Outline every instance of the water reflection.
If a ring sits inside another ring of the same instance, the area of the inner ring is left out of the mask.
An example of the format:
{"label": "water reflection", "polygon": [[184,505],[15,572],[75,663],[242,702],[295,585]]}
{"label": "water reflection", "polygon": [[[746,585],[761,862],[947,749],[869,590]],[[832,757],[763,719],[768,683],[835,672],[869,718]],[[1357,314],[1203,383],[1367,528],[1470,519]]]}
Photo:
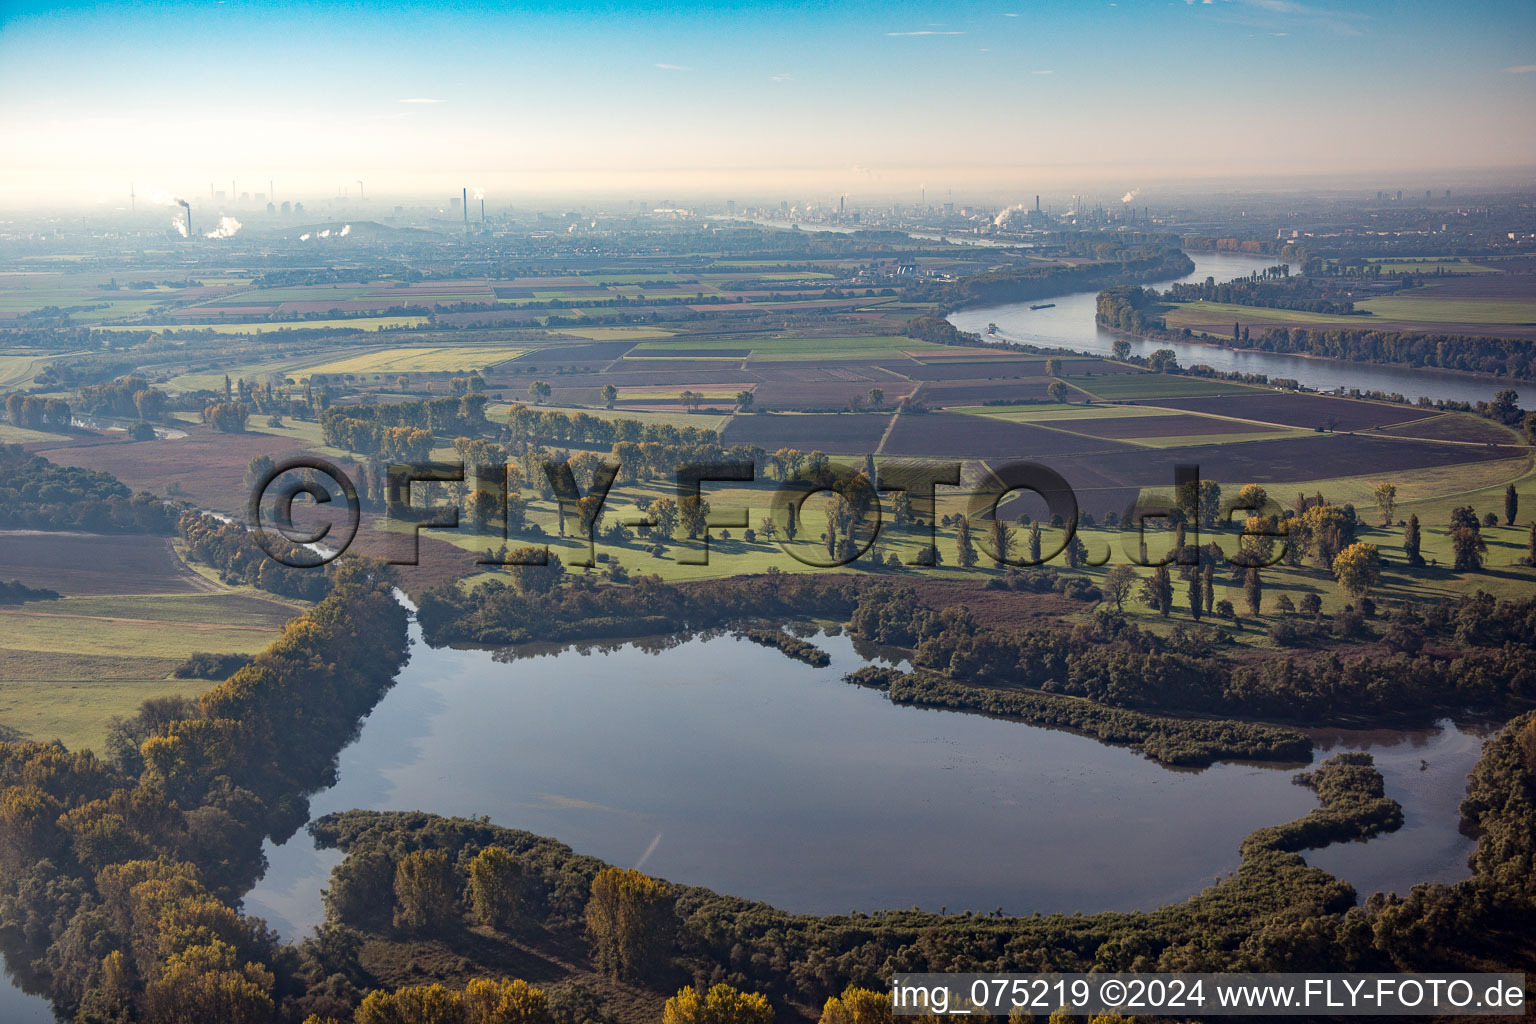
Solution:
{"label": "water reflection", "polygon": [[[1022,913],[1151,908],[1189,896],[1238,865],[1238,842],[1255,828],[1300,816],[1316,806],[1312,793],[1291,783],[1294,766],[1219,764],[1198,772],[1172,772],[1131,751],[1067,733],[977,715],[893,705],[879,692],[842,683],[842,674],[888,652],[856,649],[850,637],[818,633],[812,641],[832,656],[831,668],[817,669],[719,631],[707,635],[491,651],[424,648],[418,638],[398,683],[369,718],[359,740],[342,753],[338,784],[312,800],[313,814],[356,807],[476,816],[558,838],[581,853],[793,910],[822,913],[910,906]],[[1339,869],[1355,883],[1440,868],[1461,849],[1453,808],[1465,783],[1461,759],[1476,753],[1474,734],[1452,759],[1448,728],[1425,748],[1449,767],[1409,788],[1391,768],[1387,785],[1421,833],[1378,871],[1369,856]],[[338,854],[317,852],[305,833],[268,851],[272,870],[245,902],[291,939],[321,920],[319,892]],[[1326,743],[1375,746],[1369,738],[1347,737]]]}

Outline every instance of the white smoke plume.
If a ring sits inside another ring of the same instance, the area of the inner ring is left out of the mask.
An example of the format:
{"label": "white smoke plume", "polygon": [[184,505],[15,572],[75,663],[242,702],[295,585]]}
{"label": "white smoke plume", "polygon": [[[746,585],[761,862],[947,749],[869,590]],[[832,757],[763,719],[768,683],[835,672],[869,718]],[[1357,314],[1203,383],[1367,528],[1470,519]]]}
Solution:
{"label": "white smoke plume", "polygon": [[221,239],[231,237],[241,229],[242,225],[236,218],[227,215],[221,217],[217,228],[213,231],[207,232],[205,237],[211,239]]}
{"label": "white smoke plume", "polygon": [[311,237],[310,233],[305,233],[300,235],[300,241],[308,241]]}
{"label": "white smoke plume", "polygon": [[1003,227],[1014,215],[1026,213],[1029,208],[1023,204],[1016,204],[1006,208],[997,215],[994,219],[994,226],[999,227]]}
{"label": "white smoke plume", "polygon": [[318,233],[316,237],[322,239],[330,237],[331,233],[330,229],[325,229]]}
{"label": "white smoke plume", "polygon": [[187,227],[183,219],[179,216],[172,219],[171,226],[184,238],[188,237]]}
{"label": "white smoke plume", "polygon": [[348,224],[339,230],[338,237],[345,237],[349,235],[351,231],[351,226]]}
{"label": "white smoke plume", "polygon": [[483,200],[485,197],[485,189],[478,187],[473,187],[471,190],[471,197],[476,200]]}
{"label": "white smoke plume", "polygon": [[1133,189],[1120,198],[1122,203],[1129,203],[1136,199],[1140,195],[1142,190],[1138,187]]}

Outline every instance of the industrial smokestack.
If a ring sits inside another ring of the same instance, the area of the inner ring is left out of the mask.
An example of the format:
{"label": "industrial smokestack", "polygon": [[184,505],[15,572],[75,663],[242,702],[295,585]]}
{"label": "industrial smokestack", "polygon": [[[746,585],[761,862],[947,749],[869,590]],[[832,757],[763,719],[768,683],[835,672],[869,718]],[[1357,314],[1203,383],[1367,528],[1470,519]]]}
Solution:
{"label": "industrial smokestack", "polygon": [[357,180],[357,184],[359,185],[359,199],[361,200],[365,199],[364,187],[362,180]]}
{"label": "industrial smokestack", "polygon": [[465,229],[467,234],[468,228],[467,199],[467,187],[462,188],[461,204],[463,215]]}
{"label": "industrial smokestack", "polygon": [[185,200],[178,199],[177,202],[186,210],[186,234],[189,239],[193,237],[192,230],[192,217],[189,203]]}
{"label": "industrial smokestack", "polygon": [[1037,213],[1040,212],[1040,197],[1038,193],[1035,198],[1035,210]]}

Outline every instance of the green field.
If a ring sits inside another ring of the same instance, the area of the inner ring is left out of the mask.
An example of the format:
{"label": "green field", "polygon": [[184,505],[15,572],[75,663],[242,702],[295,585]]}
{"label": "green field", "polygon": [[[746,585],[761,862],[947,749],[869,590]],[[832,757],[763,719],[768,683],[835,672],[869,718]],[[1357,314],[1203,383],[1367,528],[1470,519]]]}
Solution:
{"label": "green field", "polygon": [[1245,390],[1245,386],[1224,381],[1165,374],[1146,373],[1142,374],[1122,374],[1088,377],[1062,377],[1064,381],[1076,388],[1106,400],[1188,397],[1204,395],[1240,393]]}
{"label": "green field", "polygon": [[100,750],[111,717],[130,714],[147,698],[173,694],[194,695],[211,685],[210,681],[168,679],[175,666],[195,652],[256,653],[270,644],[297,609],[291,604],[226,587],[221,593],[79,596],[0,609],[0,723],[38,740],[62,739],[72,750],[88,746]]}
{"label": "green field", "polygon": [[1536,324],[1536,296],[1525,298],[1445,297],[1437,295],[1434,283],[1400,293],[1357,303],[1357,308],[1365,309],[1380,317],[1396,320],[1409,320],[1429,324],[1471,323],[1476,324]]}

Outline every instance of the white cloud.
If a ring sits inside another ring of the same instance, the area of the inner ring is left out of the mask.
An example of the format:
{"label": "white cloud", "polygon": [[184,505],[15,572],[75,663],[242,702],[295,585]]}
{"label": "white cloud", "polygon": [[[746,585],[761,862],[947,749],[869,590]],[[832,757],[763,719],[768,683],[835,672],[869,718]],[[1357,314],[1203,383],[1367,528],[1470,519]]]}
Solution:
{"label": "white cloud", "polygon": [[658,63],[653,66],[659,69],[667,71],[688,72],[694,69],[691,67],[667,63]]}
{"label": "white cloud", "polygon": [[933,36],[937,35],[954,36],[966,34],[962,31],[946,31],[920,30],[918,31],[892,32],[887,32],[886,35],[892,37]]}
{"label": "white cloud", "polygon": [[774,82],[783,82],[792,81],[792,75],[788,73],[782,73],[778,74],[770,75],[770,80]]}
{"label": "white cloud", "polygon": [[403,104],[438,104],[446,102],[442,99],[430,98],[403,98],[396,101]]}
{"label": "white cloud", "polygon": [[1522,65],[1507,67],[1503,69],[1506,73],[1522,74],[1527,73],[1536,73],[1536,64],[1531,65]]}
{"label": "white cloud", "polygon": [[1054,69],[1043,69],[1041,70],[1034,70],[1029,73],[1035,75],[1049,75],[1054,74]]}

